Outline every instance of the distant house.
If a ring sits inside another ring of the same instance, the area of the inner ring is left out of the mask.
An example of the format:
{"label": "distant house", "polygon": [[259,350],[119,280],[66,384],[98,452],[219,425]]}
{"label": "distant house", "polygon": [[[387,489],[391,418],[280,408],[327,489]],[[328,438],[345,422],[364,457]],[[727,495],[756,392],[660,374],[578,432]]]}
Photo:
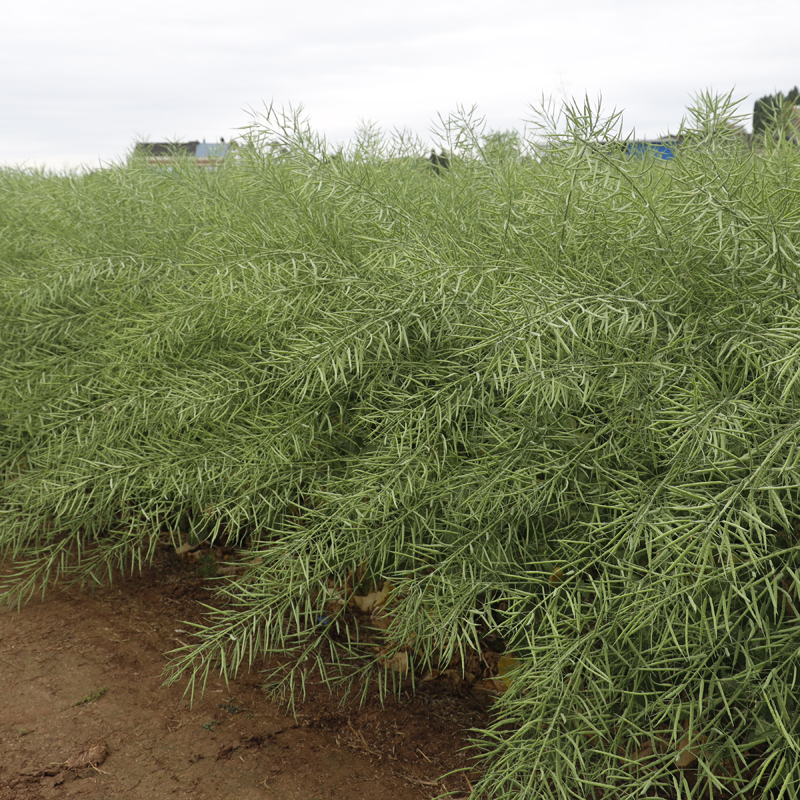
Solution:
{"label": "distant house", "polygon": [[222,140],[218,143],[210,143],[195,141],[183,143],[161,142],[157,143],[141,142],[136,143],[134,150],[134,158],[142,158],[150,165],[169,169],[173,163],[191,160],[199,166],[213,168],[224,162],[234,145]]}

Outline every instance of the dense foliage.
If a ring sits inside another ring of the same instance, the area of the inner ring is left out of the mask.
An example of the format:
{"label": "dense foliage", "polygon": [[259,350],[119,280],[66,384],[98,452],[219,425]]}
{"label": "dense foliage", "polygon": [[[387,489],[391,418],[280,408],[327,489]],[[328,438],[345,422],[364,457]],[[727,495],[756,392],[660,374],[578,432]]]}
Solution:
{"label": "dense foliage", "polygon": [[[800,90],[796,85],[785,94],[779,93],[764,96],[755,101],[752,120],[754,134],[763,136],[766,131],[777,123],[785,125],[788,121],[787,116],[791,117],[794,113],[794,107],[800,104]],[[796,130],[791,132],[796,134]]]}
{"label": "dense foliage", "polygon": [[[284,685],[301,688],[311,665],[361,681],[374,673],[390,688],[398,662],[414,676],[474,649],[487,630],[500,634],[516,664],[490,730],[476,734],[486,758],[480,795],[493,798],[798,797],[800,721],[795,698],[800,641],[798,531],[800,468],[800,150],[778,137],[753,153],[732,133],[735,108],[725,99],[700,98],[689,114],[676,160],[633,159],[608,144],[617,125],[590,108],[571,108],[510,157],[493,157],[468,115],[443,128],[451,168],[435,176],[419,143],[366,131],[336,159],[301,123],[257,119],[237,160],[214,172],[186,166],[160,173],[136,162],[83,176],[0,172],[0,551],[16,563],[5,597],[20,600],[63,573],[94,582],[149,559],[165,531],[234,541],[244,548],[245,575],[219,583],[229,601],[173,664],[200,681],[217,667],[228,674],[276,649],[297,653]],[[336,602],[355,582],[391,588],[380,664]]]}

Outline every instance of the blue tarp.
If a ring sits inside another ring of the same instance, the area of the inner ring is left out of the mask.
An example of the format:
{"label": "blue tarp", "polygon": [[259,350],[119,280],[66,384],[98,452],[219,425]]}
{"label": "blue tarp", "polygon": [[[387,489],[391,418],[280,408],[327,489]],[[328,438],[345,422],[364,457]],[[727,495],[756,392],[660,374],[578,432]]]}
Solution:
{"label": "blue tarp", "polygon": [[630,156],[643,156],[648,155],[665,160],[669,160],[674,158],[680,145],[680,140],[671,138],[658,140],[632,142],[627,145],[626,153]]}

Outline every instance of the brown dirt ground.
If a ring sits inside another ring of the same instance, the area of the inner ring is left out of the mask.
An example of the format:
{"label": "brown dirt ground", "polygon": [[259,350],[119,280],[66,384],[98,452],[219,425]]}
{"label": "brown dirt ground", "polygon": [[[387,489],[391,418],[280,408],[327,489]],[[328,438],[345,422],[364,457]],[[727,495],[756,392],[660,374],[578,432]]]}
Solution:
{"label": "brown dirt ground", "polygon": [[212,599],[197,571],[172,555],[163,555],[141,575],[119,579],[91,594],[72,588],[52,589],[43,601],[34,600],[21,608],[0,607],[0,800],[38,800],[52,797],[139,800],[225,798],[240,800],[333,800],[341,797],[362,800],[419,800],[450,792],[454,798],[467,798],[474,771],[441,777],[470,765],[465,730],[488,723],[486,708],[469,693],[461,695],[437,681],[420,685],[416,695],[343,707],[321,687],[311,693],[294,718],[266,698],[258,671],[241,674],[227,685],[220,679],[210,680],[204,695],[190,704],[183,696],[184,684],[163,687],[164,654],[185,639],[184,622],[202,619],[198,602]]}

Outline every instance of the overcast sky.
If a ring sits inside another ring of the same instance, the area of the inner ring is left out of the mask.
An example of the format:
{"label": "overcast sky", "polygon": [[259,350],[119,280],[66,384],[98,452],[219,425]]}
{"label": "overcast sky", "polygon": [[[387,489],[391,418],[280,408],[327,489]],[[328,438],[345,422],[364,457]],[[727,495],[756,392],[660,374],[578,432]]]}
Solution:
{"label": "overcast sky", "polygon": [[107,0],[22,0],[5,4],[0,29],[0,164],[62,168],[123,160],[135,140],[157,141],[231,138],[252,120],[248,109],[303,105],[313,127],[333,142],[348,140],[361,121],[370,121],[386,129],[409,129],[429,143],[432,122],[460,106],[477,105],[492,130],[520,127],[542,97],[602,97],[605,110],[623,110],[626,129],[635,128],[637,137],[652,138],[677,129],[693,94],[710,89],[746,99],[741,109],[750,114],[755,98],[800,84],[799,2],[793,0],[672,0],[663,3],[640,0],[495,0],[491,2],[356,0],[257,1],[151,0],[121,3]]}

